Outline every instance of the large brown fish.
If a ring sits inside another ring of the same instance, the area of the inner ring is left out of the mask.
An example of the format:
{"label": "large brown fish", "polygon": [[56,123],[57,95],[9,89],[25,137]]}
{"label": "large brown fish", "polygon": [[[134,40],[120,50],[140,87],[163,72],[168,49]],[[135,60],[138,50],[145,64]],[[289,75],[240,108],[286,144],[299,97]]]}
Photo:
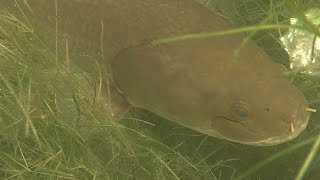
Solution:
{"label": "large brown fish", "polygon": [[[268,55],[254,43],[250,42],[243,48],[237,56],[232,56],[244,39],[241,34],[202,39],[196,39],[158,45],[153,45],[151,41],[164,37],[180,35],[191,33],[226,30],[230,27],[217,15],[192,0],[57,0],[57,12],[55,6],[55,0],[19,0],[19,9],[8,5],[14,13],[21,8],[24,12],[23,17],[28,17],[35,30],[53,48],[55,43],[56,23],[60,42],[68,38],[71,58],[75,61],[91,65],[95,61],[88,61],[87,56],[99,59],[102,64],[110,66],[115,86],[132,105],[149,110],[179,124],[202,133],[236,142],[253,145],[274,145],[288,141],[299,135],[307,125],[310,114],[306,109],[309,105],[302,93],[283,76],[283,67],[272,61]],[[235,61],[229,62],[235,57]]]}

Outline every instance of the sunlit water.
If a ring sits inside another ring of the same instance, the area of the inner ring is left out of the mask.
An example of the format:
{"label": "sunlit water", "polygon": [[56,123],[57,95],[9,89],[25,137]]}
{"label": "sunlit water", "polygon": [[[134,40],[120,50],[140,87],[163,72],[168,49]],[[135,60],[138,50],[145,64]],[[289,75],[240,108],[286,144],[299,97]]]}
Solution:
{"label": "sunlit water", "polygon": [[[308,67],[302,72],[312,75],[318,75],[320,72],[319,66],[320,60],[320,41],[319,37],[317,38],[315,34],[309,31],[295,28],[294,27],[289,29],[289,30],[281,39],[282,42],[289,55],[290,59],[290,65],[291,69],[294,69],[302,67]],[[315,8],[306,12],[305,15],[308,21],[315,25],[319,30],[320,20],[320,9]],[[291,25],[299,26],[302,23],[296,18],[291,18],[290,21]]]}

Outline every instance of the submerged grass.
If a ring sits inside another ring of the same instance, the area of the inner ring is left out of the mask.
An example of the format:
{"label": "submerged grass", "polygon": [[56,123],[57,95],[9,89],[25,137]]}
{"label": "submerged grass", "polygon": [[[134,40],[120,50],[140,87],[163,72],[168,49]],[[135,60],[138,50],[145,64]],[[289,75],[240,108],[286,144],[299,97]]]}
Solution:
{"label": "submerged grass", "polygon": [[[130,117],[116,121],[110,114],[110,110],[105,97],[99,96],[100,83],[87,74],[78,69],[76,65],[70,63],[67,57],[49,48],[34,34],[29,26],[19,20],[2,8],[0,8],[0,161],[0,179],[138,179],[271,179],[304,179],[319,179],[320,159],[318,147],[320,143],[318,139],[320,127],[317,121],[319,117],[318,113],[313,115],[307,130],[294,141],[274,147],[255,147],[237,144],[205,136],[162,119],[151,113],[138,109],[133,109],[130,113]],[[240,17],[242,25],[259,24],[239,31],[245,31],[276,58],[287,60],[280,49],[274,54],[274,45],[278,38],[285,30],[278,27],[288,27],[288,18],[292,17],[298,11],[297,7],[307,9],[317,4],[317,1],[298,1],[294,7],[291,3],[289,9],[285,1],[243,0],[216,3],[212,1],[204,2],[211,7],[219,7],[221,13],[231,22]],[[295,79],[314,107],[319,106],[319,78],[296,74]],[[220,32],[225,35],[232,32],[228,32]]]}
{"label": "submerged grass", "polygon": [[171,147],[151,137],[145,132],[153,127],[151,123],[146,122],[136,117],[131,118],[131,123],[127,123],[130,119],[119,121],[112,119],[105,99],[95,95],[100,86],[86,73],[72,69],[66,59],[56,57],[54,51],[47,48],[28,27],[6,11],[0,11],[0,58],[1,62],[0,73],[0,94],[1,100],[0,115],[0,175],[1,179],[136,179],[172,179],[177,179],[200,176],[211,178],[215,176],[213,172],[228,161],[220,160],[218,164],[208,165],[199,158],[199,153],[189,156],[185,156],[177,149]]}

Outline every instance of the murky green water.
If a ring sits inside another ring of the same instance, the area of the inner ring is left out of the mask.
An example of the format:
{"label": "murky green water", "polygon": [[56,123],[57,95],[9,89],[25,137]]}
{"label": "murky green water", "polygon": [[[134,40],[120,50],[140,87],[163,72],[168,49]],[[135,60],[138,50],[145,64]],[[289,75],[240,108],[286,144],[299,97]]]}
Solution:
{"label": "murky green water", "polygon": [[[137,108],[131,109],[127,118],[120,119],[111,116],[106,93],[101,93],[100,81],[93,76],[84,72],[68,58],[68,45],[65,41],[58,44],[60,51],[55,51],[55,47],[31,32],[24,16],[19,15],[21,22],[17,20],[7,11],[4,0],[0,5],[0,161],[0,179],[140,179],[219,179],[223,180],[238,179],[267,180],[271,179],[284,180],[298,179],[315,180],[320,179],[319,152],[318,148],[319,134],[319,113],[313,113],[305,131],[292,141],[279,145],[269,147],[245,145],[207,136],[164,119],[151,112]],[[288,1],[263,1],[239,0],[235,1],[205,2],[210,8],[218,8],[218,12],[229,22],[237,26],[261,23],[272,24],[277,23],[288,25],[290,18],[296,15],[301,18],[301,13],[310,8],[320,4],[316,1],[297,1],[292,4]],[[290,58],[278,40],[287,30],[283,29],[268,29],[247,34],[251,37],[272,57],[287,67],[290,65]],[[319,104],[318,84],[319,80],[317,75],[310,75],[293,71],[289,76],[305,95],[311,107],[318,110]],[[100,77],[106,77],[106,71],[102,70]]]}

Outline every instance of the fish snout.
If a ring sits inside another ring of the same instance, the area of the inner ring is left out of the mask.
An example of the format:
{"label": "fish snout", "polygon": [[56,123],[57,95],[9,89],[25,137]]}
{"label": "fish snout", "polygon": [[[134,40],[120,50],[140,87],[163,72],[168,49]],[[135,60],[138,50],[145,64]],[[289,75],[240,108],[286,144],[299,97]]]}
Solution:
{"label": "fish snout", "polygon": [[283,123],[286,127],[284,132],[280,133],[282,134],[277,136],[272,137],[267,140],[263,142],[261,142],[261,145],[274,145],[283,143],[291,140],[295,138],[300,135],[300,133],[304,131],[307,126],[309,118],[312,112],[315,112],[315,109],[310,108],[304,105],[301,105],[300,108],[297,108],[294,113],[291,114],[287,116],[282,119]]}
{"label": "fish snout", "polygon": [[292,114],[288,117],[283,120],[287,125],[288,127],[288,132],[292,134],[300,134],[306,127],[308,123],[311,113],[316,111],[316,110],[306,106],[301,105],[299,109],[297,109],[295,113]]}

